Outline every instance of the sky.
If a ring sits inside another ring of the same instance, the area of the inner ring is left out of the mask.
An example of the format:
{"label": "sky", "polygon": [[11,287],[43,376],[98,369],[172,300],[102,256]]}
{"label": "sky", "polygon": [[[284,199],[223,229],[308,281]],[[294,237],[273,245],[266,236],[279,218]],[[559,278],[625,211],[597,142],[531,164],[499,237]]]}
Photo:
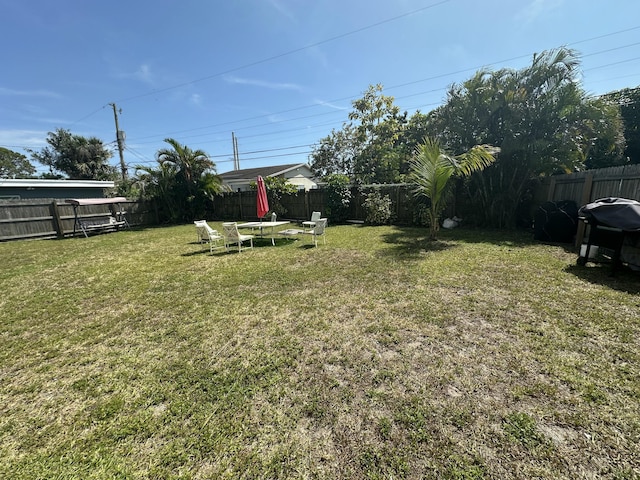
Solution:
{"label": "sky", "polygon": [[[119,167],[113,105],[117,107],[120,130],[126,133],[124,160],[131,176],[139,166],[155,167],[155,154],[169,137],[193,149],[202,149],[215,161],[218,174],[233,170],[232,132],[236,135],[241,169],[307,162],[313,146],[348,120],[353,101],[361,97],[370,85],[381,84],[385,95],[393,96],[401,111],[426,113],[444,103],[448,86],[463,82],[480,69],[522,68],[530,64],[534,53],[563,46],[575,49],[581,58],[579,80],[587,94],[594,96],[640,85],[640,3],[636,0],[159,0],[110,0],[0,0],[3,22],[0,31],[0,146],[30,156],[27,149],[38,151],[46,146],[47,134],[61,128],[77,135],[100,138],[115,153],[110,162]],[[40,174],[47,170],[34,160]]]}

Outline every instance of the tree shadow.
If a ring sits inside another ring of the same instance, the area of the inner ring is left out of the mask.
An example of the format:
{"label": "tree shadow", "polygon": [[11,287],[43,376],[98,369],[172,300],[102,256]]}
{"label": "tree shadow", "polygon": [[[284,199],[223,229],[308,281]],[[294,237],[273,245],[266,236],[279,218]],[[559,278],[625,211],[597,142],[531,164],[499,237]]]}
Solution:
{"label": "tree shadow", "polygon": [[382,254],[405,260],[420,259],[424,253],[442,251],[457,247],[456,243],[448,239],[429,240],[429,229],[414,227],[396,227],[395,231],[391,233],[383,235],[381,239],[392,247],[383,250]]}
{"label": "tree shadow", "polygon": [[564,268],[566,272],[570,273],[583,280],[593,284],[609,287],[609,288],[631,294],[640,294],[640,272],[631,269],[625,266],[618,267],[614,273],[612,273],[612,265],[609,263],[598,263],[600,264],[582,266],[575,264],[569,265]]}
{"label": "tree shadow", "polygon": [[440,230],[441,238],[450,238],[458,242],[467,243],[482,243],[500,246],[507,246],[513,248],[522,248],[541,243],[533,238],[533,232],[523,229],[500,229],[478,228],[463,226],[449,230]]}
{"label": "tree shadow", "polygon": [[[526,230],[483,229],[463,226],[455,229],[441,229],[436,240],[429,240],[429,229],[425,227],[407,227],[397,226],[394,232],[383,236],[383,241],[395,247],[387,250],[387,254],[407,259],[417,258],[426,252],[440,251],[455,248],[461,243],[483,243],[512,248],[524,248],[541,243],[533,238],[533,233]],[[558,244],[569,251],[573,252],[573,246],[569,244]]]}

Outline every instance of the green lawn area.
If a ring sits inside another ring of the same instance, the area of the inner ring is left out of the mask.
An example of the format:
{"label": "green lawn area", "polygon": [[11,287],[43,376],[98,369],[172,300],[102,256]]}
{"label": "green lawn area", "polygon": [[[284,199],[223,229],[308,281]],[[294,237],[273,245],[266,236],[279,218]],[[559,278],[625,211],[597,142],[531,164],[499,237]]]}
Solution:
{"label": "green lawn area", "polygon": [[608,265],[575,266],[576,255],[563,246],[539,244],[523,233],[460,229],[442,232],[440,242],[427,242],[428,229],[389,227],[329,226],[326,245],[308,249],[300,241],[259,242],[252,252],[212,254],[197,243],[194,225],[128,231],[77,239],[0,243],[0,478],[15,479],[311,479],[640,478],[640,275],[624,272],[611,279]]}

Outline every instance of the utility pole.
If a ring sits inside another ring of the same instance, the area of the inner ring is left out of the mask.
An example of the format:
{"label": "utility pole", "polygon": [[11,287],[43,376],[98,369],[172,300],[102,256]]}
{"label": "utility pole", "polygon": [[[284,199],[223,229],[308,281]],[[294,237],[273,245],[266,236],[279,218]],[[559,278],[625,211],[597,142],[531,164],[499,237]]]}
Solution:
{"label": "utility pole", "polygon": [[238,141],[236,136],[234,139],[234,146],[236,154],[237,170],[240,170],[240,162],[238,146]]}
{"label": "utility pole", "polygon": [[233,131],[232,133],[232,139],[233,159],[233,169],[234,171],[237,170],[237,158],[235,144],[235,135]]}
{"label": "utility pole", "polygon": [[232,133],[232,141],[233,151],[234,165],[233,170],[239,170],[240,168],[239,157],[237,141],[237,137],[235,135],[233,131]]}
{"label": "utility pole", "polygon": [[126,181],[127,175],[127,170],[124,161],[123,151],[124,147],[124,132],[119,129],[118,117],[118,113],[117,108],[115,103],[109,103],[113,108],[115,122],[117,143],[118,147],[121,168],[122,176],[123,181]]}

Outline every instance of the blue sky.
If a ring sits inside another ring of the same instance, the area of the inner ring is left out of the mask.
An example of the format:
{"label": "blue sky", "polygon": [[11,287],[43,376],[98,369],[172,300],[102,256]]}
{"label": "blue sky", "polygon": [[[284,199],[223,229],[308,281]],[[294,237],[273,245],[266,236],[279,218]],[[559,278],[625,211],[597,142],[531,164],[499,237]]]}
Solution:
{"label": "blue sky", "polygon": [[128,1],[66,0],[0,0],[3,22],[0,32],[0,146],[25,154],[25,148],[44,148],[47,132],[62,128],[83,136],[96,136],[114,148],[113,165],[118,165],[112,102],[120,108],[120,129],[126,131],[125,161],[132,175],[135,165],[153,165],[155,153],[168,137],[211,155],[220,174],[233,169],[231,132],[238,137],[241,169],[307,161],[313,144],[346,122],[352,101],[360,97],[370,84],[383,84],[385,94],[393,96],[401,110],[427,112],[444,102],[447,86],[467,80],[478,68],[521,68],[530,63],[533,53],[565,45],[581,53],[581,81],[588,94],[596,95],[640,84],[640,3],[636,0],[239,0]]}

